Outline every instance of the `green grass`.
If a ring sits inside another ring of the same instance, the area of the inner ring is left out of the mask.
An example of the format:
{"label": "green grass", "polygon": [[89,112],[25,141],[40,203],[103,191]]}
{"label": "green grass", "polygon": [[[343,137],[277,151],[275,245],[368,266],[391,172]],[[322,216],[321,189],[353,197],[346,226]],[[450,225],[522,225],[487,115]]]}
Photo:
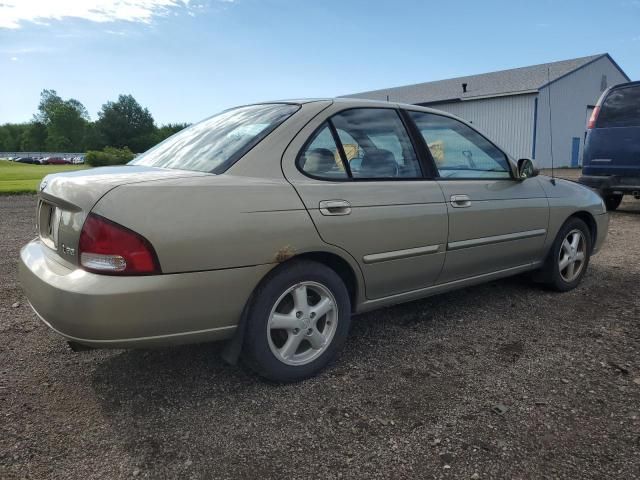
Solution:
{"label": "green grass", "polygon": [[34,165],[17,163],[4,160],[0,160],[0,195],[6,194],[35,193],[43,177],[48,174],[62,172],[80,170],[88,167],[84,165]]}

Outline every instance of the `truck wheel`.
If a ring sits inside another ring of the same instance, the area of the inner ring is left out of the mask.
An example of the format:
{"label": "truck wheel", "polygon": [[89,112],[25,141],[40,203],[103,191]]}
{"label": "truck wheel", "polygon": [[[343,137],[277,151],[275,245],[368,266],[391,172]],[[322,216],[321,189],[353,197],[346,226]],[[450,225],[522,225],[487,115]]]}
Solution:
{"label": "truck wheel", "polygon": [[605,204],[608,211],[613,211],[617,209],[621,202],[623,198],[623,195],[615,194],[611,194],[613,195],[608,195],[604,197]]}
{"label": "truck wheel", "polygon": [[315,375],[329,364],[336,356],[345,342],[349,331],[351,312],[350,298],[346,287],[341,279],[332,269],[318,262],[294,260],[280,267],[269,274],[257,289],[250,309],[243,351],[243,358],[248,366],[261,376],[276,382],[296,382]]}

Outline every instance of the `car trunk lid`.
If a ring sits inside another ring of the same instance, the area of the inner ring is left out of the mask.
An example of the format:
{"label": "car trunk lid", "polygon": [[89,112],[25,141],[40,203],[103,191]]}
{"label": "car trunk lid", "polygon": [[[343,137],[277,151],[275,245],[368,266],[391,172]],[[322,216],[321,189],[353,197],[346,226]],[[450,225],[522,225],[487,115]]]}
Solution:
{"label": "car trunk lid", "polygon": [[78,244],[81,230],[87,215],[100,198],[113,189],[121,185],[156,181],[176,178],[211,175],[207,173],[139,166],[119,166],[115,167],[106,167],[48,175],[42,181],[39,188],[36,221],[37,233],[43,243],[63,261],[78,266]]}

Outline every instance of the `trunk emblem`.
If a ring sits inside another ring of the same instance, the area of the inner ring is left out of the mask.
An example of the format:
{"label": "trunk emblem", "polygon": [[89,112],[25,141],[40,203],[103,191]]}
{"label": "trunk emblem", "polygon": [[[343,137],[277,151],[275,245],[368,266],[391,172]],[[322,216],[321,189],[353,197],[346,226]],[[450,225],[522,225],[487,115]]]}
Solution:
{"label": "trunk emblem", "polygon": [[75,248],[69,247],[67,246],[63,243],[61,247],[62,247],[62,252],[67,255],[74,256],[76,251]]}

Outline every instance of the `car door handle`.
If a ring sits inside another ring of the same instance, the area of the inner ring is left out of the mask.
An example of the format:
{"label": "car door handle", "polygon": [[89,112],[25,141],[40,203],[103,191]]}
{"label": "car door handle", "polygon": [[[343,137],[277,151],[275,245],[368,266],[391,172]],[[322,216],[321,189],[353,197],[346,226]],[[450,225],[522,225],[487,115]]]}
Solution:
{"label": "car door handle", "polygon": [[466,195],[452,195],[450,199],[450,202],[453,207],[458,208],[464,208],[469,207],[471,206],[471,202],[470,198]]}
{"label": "car door handle", "polygon": [[323,201],[320,201],[319,206],[320,211],[322,215],[329,216],[334,216],[349,215],[351,212],[351,206],[349,202],[344,200],[327,200]]}

